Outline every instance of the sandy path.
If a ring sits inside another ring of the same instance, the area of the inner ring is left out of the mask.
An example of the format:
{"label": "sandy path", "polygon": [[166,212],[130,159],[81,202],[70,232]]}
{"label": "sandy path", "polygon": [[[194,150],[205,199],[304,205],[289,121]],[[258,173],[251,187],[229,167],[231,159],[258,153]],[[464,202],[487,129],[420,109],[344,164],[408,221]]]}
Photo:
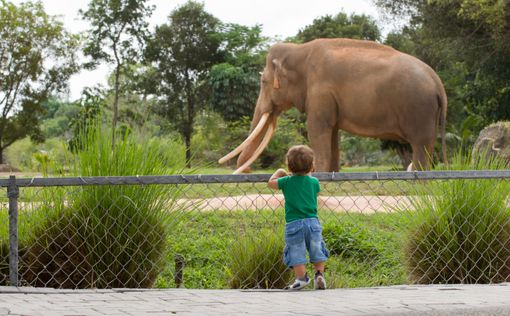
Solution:
{"label": "sandy path", "polygon": [[[394,212],[400,209],[410,209],[410,203],[408,197],[404,196],[319,196],[319,208],[322,210],[338,212],[355,212],[359,213]],[[274,210],[278,208],[283,207],[284,203],[283,195],[261,194],[248,195],[199,199],[178,199],[177,204],[187,210],[209,211],[220,210],[251,210],[270,209]]]}

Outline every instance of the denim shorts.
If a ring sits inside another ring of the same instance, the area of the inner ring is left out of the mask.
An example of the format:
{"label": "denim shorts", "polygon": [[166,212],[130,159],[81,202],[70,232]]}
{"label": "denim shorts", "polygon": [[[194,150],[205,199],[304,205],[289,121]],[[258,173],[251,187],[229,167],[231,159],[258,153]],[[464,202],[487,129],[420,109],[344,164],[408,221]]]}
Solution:
{"label": "denim shorts", "polygon": [[307,219],[296,220],[286,224],[285,229],[285,245],[283,259],[285,265],[292,268],[293,266],[307,263],[306,252],[308,251],[309,258],[311,263],[324,262],[329,256],[329,252],[327,249],[322,237],[322,226],[317,218],[305,218]]}

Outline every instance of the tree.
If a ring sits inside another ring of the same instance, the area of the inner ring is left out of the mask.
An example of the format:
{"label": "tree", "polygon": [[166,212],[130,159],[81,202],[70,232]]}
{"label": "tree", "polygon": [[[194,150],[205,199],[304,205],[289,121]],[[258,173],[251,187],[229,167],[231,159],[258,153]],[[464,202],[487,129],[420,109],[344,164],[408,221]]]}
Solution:
{"label": "tree", "polygon": [[376,41],[380,39],[380,31],[375,20],[369,16],[365,15],[359,15],[353,14],[349,16],[342,12],[341,12],[334,16],[328,15],[315,19],[312,24],[307,26],[300,30],[295,38],[295,41],[302,42],[307,42],[319,38],[347,38],[369,40]]}
{"label": "tree", "polygon": [[43,137],[40,127],[40,119],[44,112],[43,105],[52,93],[63,91],[70,76],[78,70],[78,66],[75,60],[75,56],[78,45],[77,37],[65,31],[61,22],[45,13],[41,3],[26,2],[17,6],[5,0],[0,0],[0,106],[2,110],[0,116],[0,163],[3,163],[3,154],[4,150],[18,140],[28,136],[34,141],[42,141]]}
{"label": "tree", "polygon": [[157,27],[153,37],[149,43],[146,53],[147,60],[155,69],[152,84],[148,86],[157,97],[159,102],[155,110],[175,125],[184,139],[186,147],[186,158],[188,166],[190,166],[191,152],[191,138],[193,131],[193,124],[195,116],[198,110],[206,105],[208,99],[209,91],[206,81],[211,66],[223,59],[220,51],[221,37],[219,33],[220,21],[210,14],[204,11],[204,5],[190,1],[172,12],[169,17],[169,23]]}
{"label": "tree", "polygon": [[114,91],[112,129],[112,147],[115,143],[115,134],[118,117],[118,104],[120,89],[120,78],[125,66],[134,63],[142,54],[143,48],[148,36],[148,22],[145,20],[152,14],[153,6],[147,6],[147,0],[91,0],[87,11],[80,10],[81,15],[93,25],[89,31],[86,45],[84,49],[84,53],[92,58],[92,62],[87,66],[92,67],[103,61],[110,63],[115,63],[114,80]]}
{"label": "tree", "polygon": [[257,99],[260,86],[260,72],[265,63],[265,53],[267,49],[268,39],[262,36],[260,26],[249,27],[236,24],[225,24],[221,32],[223,39],[223,53],[225,62],[213,66],[210,73],[209,80],[212,89],[211,100],[211,108],[222,115],[224,119],[231,122],[239,119],[243,116],[249,116],[253,113],[253,109]]}

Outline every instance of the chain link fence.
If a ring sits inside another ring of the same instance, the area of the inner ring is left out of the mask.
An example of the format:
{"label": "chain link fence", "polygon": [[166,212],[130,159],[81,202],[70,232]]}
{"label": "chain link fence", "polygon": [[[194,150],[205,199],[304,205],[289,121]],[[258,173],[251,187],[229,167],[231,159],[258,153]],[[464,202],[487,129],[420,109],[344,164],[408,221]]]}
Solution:
{"label": "chain link fence", "polygon": [[[284,201],[281,192],[270,190],[266,184],[270,175],[199,175],[120,177],[0,179],[2,201],[0,235],[1,262],[0,271],[1,284],[8,285],[67,288],[149,288],[153,287],[222,288],[283,288],[293,277],[292,272],[282,264],[284,216]],[[319,216],[330,257],[326,263],[326,277],[329,287],[359,287],[413,283],[494,283],[510,281],[510,214],[508,200],[510,171],[452,171],[436,172],[317,173],[322,188],[319,199]]]}

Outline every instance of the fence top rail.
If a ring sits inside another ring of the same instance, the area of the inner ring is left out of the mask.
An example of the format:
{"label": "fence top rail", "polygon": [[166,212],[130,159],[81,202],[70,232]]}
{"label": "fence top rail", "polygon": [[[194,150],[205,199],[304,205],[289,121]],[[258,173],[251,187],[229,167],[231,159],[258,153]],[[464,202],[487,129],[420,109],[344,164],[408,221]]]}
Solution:
{"label": "fence top rail", "polygon": [[[268,181],[270,174],[245,174],[243,175],[180,175],[158,176],[119,176],[97,177],[73,177],[41,178],[37,177],[31,178],[16,178],[0,179],[0,187],[7,187],[14,185],[20,187],[38,187],[61,186],[108,185],[141,185],[164,184],[194,184],[217,183],[260,183]],[[328,172],[314,173],[313,175],[321,181],[327,182],[358,181],[399,180],[430,180],[453,179],[503,179],[510,178],[510,170],[488,170],[486,171],[423,171],[407,172],[403,171],[393,172]]]}

